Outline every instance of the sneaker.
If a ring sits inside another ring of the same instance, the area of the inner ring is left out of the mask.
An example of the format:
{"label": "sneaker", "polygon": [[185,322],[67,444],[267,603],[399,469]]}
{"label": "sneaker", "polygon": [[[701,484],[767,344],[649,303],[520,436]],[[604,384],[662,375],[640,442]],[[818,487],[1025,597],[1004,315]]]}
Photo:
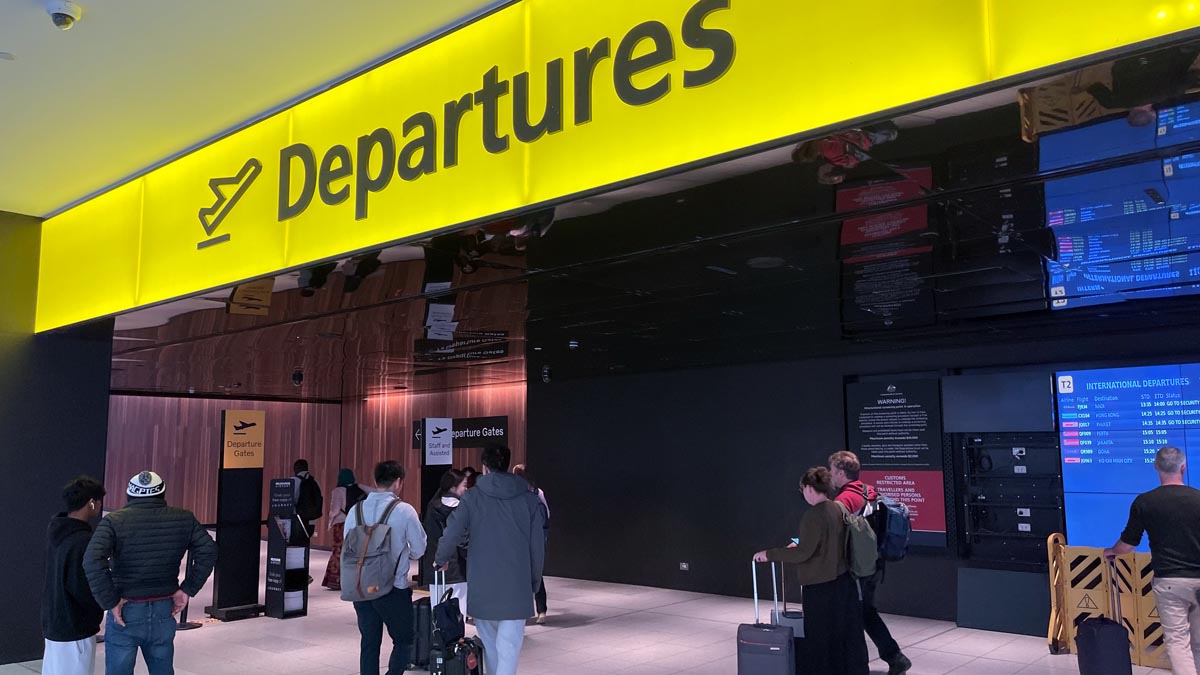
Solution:
{"label": "sneaker", "polygon": [[536,618],[535,623],[539,625],[543,625],[545,623],[547,616],[546,612],[538,613]]}
{"label": "sneaker", "polygon": [[889,668],[888,675],[902,675],[911,669],[912,665],[911,661],[901,653],[888,662]]}

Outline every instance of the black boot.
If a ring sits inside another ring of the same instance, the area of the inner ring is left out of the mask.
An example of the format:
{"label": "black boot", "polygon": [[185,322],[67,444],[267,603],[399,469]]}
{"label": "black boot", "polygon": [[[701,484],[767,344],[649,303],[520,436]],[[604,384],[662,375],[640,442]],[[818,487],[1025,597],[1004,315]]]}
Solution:
{"label": "black boot", "polygon": [[887,662],[889,666],[888,675],[902,675],[908,671],[912,666],[911,661],[901,653],[900,653]]}

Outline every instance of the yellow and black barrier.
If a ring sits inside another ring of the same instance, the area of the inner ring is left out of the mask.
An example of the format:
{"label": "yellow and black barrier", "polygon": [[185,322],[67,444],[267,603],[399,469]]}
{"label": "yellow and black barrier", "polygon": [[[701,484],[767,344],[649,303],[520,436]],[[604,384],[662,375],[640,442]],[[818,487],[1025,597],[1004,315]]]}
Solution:
{"label": "yellow and black barrier", "polygon": [[1048,644],[1051,654],[1074,652],[1077,625],[1088,619],[1102,617],[1116,620],[1111,592],[1115,584],[1120,612],[1120,620],[1129,632],[1131,655],[1134,664],[1154,668],[1169,669],[1163,638],[1163,629],[1158,616],[1152,585],[1151,555],[1140,553],[1118,556],[1112,566],[1104,562],[1102,548],[1068,546],[1063,535],[1055,534],[1047,538],[1051,588],[1051,613],[1048,631]]}

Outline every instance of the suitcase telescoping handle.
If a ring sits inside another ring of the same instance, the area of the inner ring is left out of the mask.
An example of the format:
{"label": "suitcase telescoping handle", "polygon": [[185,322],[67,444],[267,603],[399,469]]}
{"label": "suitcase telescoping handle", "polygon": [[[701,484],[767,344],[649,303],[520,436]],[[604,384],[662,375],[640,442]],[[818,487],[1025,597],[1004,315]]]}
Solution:
{"label": "suitcase telescoping handle", "polygon": [[1123,625],[1123,618],[1121,609],[1120,594],[1120,587],[1118,581],[1117,567],[1115,559],[1109,561],[1110,591],[1110,608],[1112,611],[1113,620]]}
{"label": "suitcase telescoping handle", "polygon": [[[757,571],[757,564],[752,560],[752,579],[753,593],[755,612],[755,624],[761,624],[760,616],[758,590]],[[774,600],[774,607],[777,617],[779,612],[779,601],[777,583],[776,567],[774,562],[771,562],[772,585],[772,589]]]}
{"label": "suitcase telescoping handle", "polygon": [[[435,623],[432,619],[432,611],[442,600],[442,598],[448,586],[446,579],[447,573],[445,570],[437,570],[435,567],[433,580],[430,590],[430,603],[431,615],[430,628],[432,636],[436,636],[437,630]],[[439,579],[441,580],[439,585]]]}

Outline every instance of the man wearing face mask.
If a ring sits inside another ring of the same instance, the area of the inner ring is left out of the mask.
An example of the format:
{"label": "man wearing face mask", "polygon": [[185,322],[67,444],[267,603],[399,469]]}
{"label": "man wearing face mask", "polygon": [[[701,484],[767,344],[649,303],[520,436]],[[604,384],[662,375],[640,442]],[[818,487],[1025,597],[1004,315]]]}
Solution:
{"label": "man wearing face mask", "polygon": [[46,570],[42,607],[42,624],[45,641],[43,672],[59,675],[93,675],[96,651],[96,636],[99,632],[104,612],[93,596],[83,568],[83,558],[95,524],[100,518],[105,490],[100,482],[88,476],[81,476],[64,485],[62,497],[66,509],[51,520],[47,533]]}

